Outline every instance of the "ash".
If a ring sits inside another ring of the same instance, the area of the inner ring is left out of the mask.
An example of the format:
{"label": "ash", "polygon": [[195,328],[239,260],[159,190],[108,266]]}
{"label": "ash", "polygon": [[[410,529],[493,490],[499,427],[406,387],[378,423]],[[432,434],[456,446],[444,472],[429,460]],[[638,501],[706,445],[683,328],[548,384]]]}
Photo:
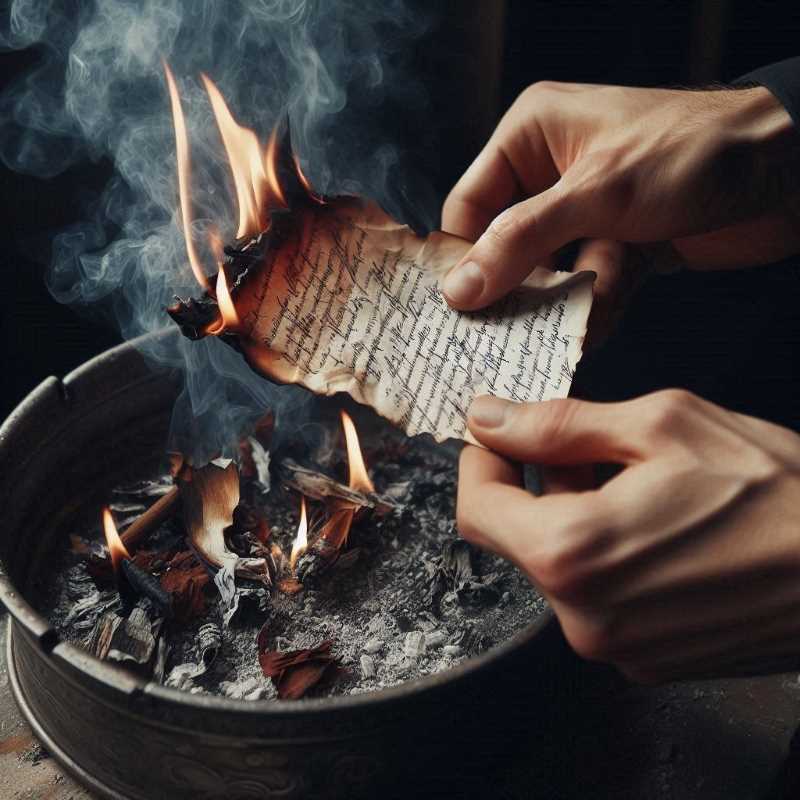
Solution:
{"label": "ash", "polygon": [[[387,431],[365,453],[376,488],[395,498],[399,507],[383,517],[364,513],[356,519],[343,555],[329,569],[306,580],[298,593],[268,592],[238,577],[239,608],[228,626],[222,628],[221,643],[211,658],[200,652],[201,628],[220,619],[216,588],[210,583],[207,613],[187,623],[168,622],[162,629],[167,657],[152,677],[193,693],[206,693],[251,700],[276,699],[274,684],[262,673],[256,638],[265,622],[271,650],[288,651],[314,647],[324,640],[333,639],[333,652],[345,670],[332,685],[316,690],[317,695],[355,694],[374,691],[445,670],[508,639],[542,613],[547,604],[514,566],[491,554],[479,553],[458,537],[454,521],[458,451]],[[89,573],[85,556],[69,551],[56,561],[55,575],[45,576],[40,596],[46,597],[44,611],[64,638],[87,648],[98,618],[121,607],[114,586],[98,584]],[[288,555],[298,526],[298,497],[273,476],[270,487],[261,484],[257,503],[269,523],[271,540]],[[170,478],[159,477],[133,486],[117,488],[110,499],[117,514],[135,516],[170,486]],[[158,529],[143,547],[150,549],[186,548],[181,521],[175,518]],[[99,525],[68,531],[100,543]],[[334,461],[326,470],[339,480],[345,473],[345,464]],[[147,600],[138,603],[152,613]]]}

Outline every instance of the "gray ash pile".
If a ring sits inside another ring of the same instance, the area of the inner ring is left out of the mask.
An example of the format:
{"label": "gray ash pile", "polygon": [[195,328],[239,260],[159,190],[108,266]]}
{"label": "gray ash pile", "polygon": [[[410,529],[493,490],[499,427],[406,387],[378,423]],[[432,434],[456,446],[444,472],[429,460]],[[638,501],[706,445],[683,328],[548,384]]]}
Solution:
{"label": "gray ash pile", "polygon": [[368,474],[351,421],[342,415],[348,450],[334,448],[325,463],[301,462],[278,449],[270,456],[270,424],[263,425],[242,443],[239,463],[220,459],[197,469],[175,458],[170,473],[113,489],[105,522],[70,530],[71,544],[43,583],[44,610],[64,638],[152,679],[183,690],[252,700],[369,692],[444,670],[509,638],[545,610],[544,601],[516,568],[491,554],[480,553],[458,537],[454,521],[458,451],[386,428],[370,441]]}

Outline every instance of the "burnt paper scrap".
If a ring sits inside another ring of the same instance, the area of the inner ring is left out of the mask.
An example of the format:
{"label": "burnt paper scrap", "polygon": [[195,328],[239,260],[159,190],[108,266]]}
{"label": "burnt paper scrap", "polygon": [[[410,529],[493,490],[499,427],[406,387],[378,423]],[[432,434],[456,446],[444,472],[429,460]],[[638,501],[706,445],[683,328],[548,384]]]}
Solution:
{"label": "burnt paper scrap", "polygon": [[338,660],[331,652],[333,640],[325,640],[315,647],[286,652],[264,649],[264,637],[259,634],[259,659],[264,675],[271,678],[280,699],[299,699],[314,687],[323,686],[335,680],[343,671]]}
{"label": "burnt paper scrap", "polygon": [[[466,240],[436,232],[423,239],[389,217],[376,205],[352,198],[339,198],[325,205],[310,203],[283,214],[274,214],[270,230],[229,250],[229,279],[239,324],[226,330],[254,369],[281,383],[298,383],[318,394],[348,393],[412,435],[427,432],[439,440],[470,437],[466,424],[467,409],[475,395],[488,394],[526,402],[567,396],[581,351],[591,304],[594,272],[567,273],[536,269],[520,288],[488,309],[464,314],[450,309],[440,291],[440,281],[471,247]],[[205,330],[192,322],[203,301],[180,302],[169,311],[187,335],[204,335]]]}

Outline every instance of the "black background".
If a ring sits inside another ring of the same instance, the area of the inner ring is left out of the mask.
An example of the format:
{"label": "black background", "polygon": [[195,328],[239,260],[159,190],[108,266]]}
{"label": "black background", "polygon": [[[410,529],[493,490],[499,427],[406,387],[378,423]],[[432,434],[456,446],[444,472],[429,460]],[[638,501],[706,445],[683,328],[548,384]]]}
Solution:
{"label": "black background", "polygon": [[[800,423],[800,404],[792,364],[798,336],[796,305],[800,280],[793,264],[738,273],[688,274],[653,279],[641,294],[610,344],[586,358],[579,373],[577,392],[608,400],[642,393],[661,386],[684,385],[716,401],[797,427]],[[760,2],[544,2],[509,0],[506,9],[500,109],[504,109],[527,84],[542,79],[650,85],[685,85],[730,80],[758,66],[798,54],[800,38],[800,4]],[[79,208],[75,200],[85,186],[100,186],[110,175],[109,163],[81,165],[49,182],[0,171],[2,290],[0,294],[0,342],[3,374],[0,402],[0,419],[40,380],[50,374],[64,374],[85,359],[118,341],[118,335],[99,321],[54,303],[43,284],[43,266],[33,254],[46,248],[49,232],[76,220]],[[442,23],[421,42],[415,57],[430,93],[434,117],[434,148],[428,136],[419,160],[430,167],[436,195],[442,199],[478,147],[462,95],[452,93],[460,72],[458,33],[466,8],[482,4],[439,1]],[[21,53],[0,53],[0,83],[5,84],[37,58],[35,50]],[[493,12],[497,4],[484,2],[483,6]]]}

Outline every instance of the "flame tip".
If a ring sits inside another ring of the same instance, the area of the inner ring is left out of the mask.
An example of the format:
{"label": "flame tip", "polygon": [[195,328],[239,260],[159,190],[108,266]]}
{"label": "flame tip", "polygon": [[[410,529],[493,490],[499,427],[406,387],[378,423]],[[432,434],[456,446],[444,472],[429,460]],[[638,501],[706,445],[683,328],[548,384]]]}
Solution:
{"label": "flame tip", "polygon": [[293,544],[290,556],[290,568],[293,573],[295,571],[297,560],[306,552],[308,545],[307,535],[308,531],[307,509],[305,497],[301,494],[300,519],[298,525],[297,533]]}
{"label": "flame tip", "polygon": [[352,419],[345,409],[340,409],[340,415],[346,443],[349,473],[349,484],[350,488],[368,492],[374,492],[374,485],[371,480],[364,461],[356,429]]}
{"label": "flame tip", "polygon": [[175,134],[178,169],[179,196],[181,219],[188,260],[195,277],[202,288],[208,292],[210,284],[200,262],[191,234],[191,212],[190,193],[191,167],[188,135],[185,119],[176,81],[167,62],[163,60],[173,118],[173,125]]}
{"label": "flame tip", "polygon": [[120,561],[124,559],[129,560],[131,557],[120,537],[110,509],[107,505],[102,508],[102,522],[108,550],[115,571],[118,569]]}

